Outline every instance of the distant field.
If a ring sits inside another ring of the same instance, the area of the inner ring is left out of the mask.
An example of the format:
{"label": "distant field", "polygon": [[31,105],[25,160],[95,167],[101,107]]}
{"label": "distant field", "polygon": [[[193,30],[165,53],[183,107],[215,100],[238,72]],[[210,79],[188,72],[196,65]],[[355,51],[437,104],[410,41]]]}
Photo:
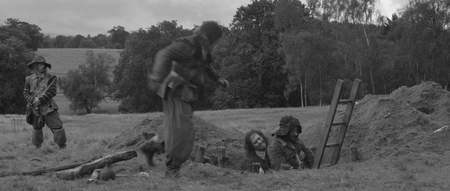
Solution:
{"label": "distant field", "polygon": [[[115,60],[114,65],[118,64],[120,56],[121,49],[90,49],[60,48],[62,49],[54,48],[49,48],[45,49],[38,49],[36,54],[44,57],[48,63],[52,64],[52,69],[48,72],[60,77],[66,76],[69,70],[77,69],[79,65],[85,63],[85,55],[88,50],[92,50],[95,54],[100,53],[105,53],[111,55]],[[62,115],[74,115],[85,114],[85,111],[80,111],[74,112],[69,109],[70,101],[65,98],[63,94],[62,95],[60,90],[54,99],[59,107],[59,113]],[[104,102],[100,103],[99,108],[94,108],[92,112],[95,113],[118,114],[118,106],[121,102],[111,101],[107,99],[108,102]]]}
{"label": "distant field", "polygon": [[48,63],[52,64],[52,68],[49,72],[59,77],[65,76],[69,70],[77,69],[79,65],[85,63],[85,55],[88,50],[92,50],[95,54],[99,53],[103,53],[110,54],[115,60],[114,66],[118,63],[120,56],[121,49],[97,49],[65,48],[57,49],[59,48],[53,48],[43,49],[41,48],[35,53],[44,57]]}

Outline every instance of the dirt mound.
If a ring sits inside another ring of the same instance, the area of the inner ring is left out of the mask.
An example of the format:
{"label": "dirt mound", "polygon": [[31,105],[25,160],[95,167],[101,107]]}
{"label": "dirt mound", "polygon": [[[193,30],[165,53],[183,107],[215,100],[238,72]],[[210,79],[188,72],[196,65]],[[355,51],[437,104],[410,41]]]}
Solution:
{"label": "dirt mound", "polygon": [[[193,122],[196,132],[194,146],[191,157],[194,157],[196,146],[202,146],[206,148],[205,155],[213,161],[211,162],[217,162],[216,156],[219,147],[226,147],[226,157],[228,158],[227,165],[232,168],[239,169],[242,162],[245,158],[243,146],[244,145],[242,137],[244,136],[242,133],[232,129],[222,129],[209,122],[208,122],[197,116],[193,116]],[[114,139],[107,147],[115,150],[127,148],[135,148],[146,140],[145,135],[148,134],[156,133],[164,137],[163,116],[161,116],[154,118],[146,118],[139,124],[129,131],[125,131]]]}
{"label": "dirt mound", "polygon": [[[412,87],[401,87],[394,91],[389,95],[380,96],[368,95],[358,102],[353,112],[349,127],[341,154],[341,161],[346,161],[350,160],[350,147],[357,147],[362,160],[385,159],[390,157],[411,154],[416,154],[420,155],[434,153],[442,153],[449,150],[450,142],[450,132],[446,131],[435,133],[433,132],[441,127],[450,125],[450,92],[442,88],[439,84],[432,82],[424,82],[420,84]],[[337,115],[335,119],[340,119]]]}

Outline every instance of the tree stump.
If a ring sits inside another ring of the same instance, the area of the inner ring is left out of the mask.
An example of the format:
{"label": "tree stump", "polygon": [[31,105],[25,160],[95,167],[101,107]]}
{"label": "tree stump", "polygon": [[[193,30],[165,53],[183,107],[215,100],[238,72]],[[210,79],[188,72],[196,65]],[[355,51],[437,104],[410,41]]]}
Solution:
{"label": "tree stump", "polygon": [[205,147],[203,146],[196,146],[196,150],[194,162],[200,163],[204,163]]}
{"label": "tree stump", "polygon": [[225,162],[226,152],[225,147],[218,147],[218,165],[219,167],[223,167],[225,166]]}

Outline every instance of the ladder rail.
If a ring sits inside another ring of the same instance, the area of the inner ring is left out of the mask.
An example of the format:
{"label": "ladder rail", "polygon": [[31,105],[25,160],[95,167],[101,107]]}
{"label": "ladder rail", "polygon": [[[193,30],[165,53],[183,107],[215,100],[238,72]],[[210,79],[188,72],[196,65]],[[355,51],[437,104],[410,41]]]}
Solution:
{"label": "ladder rail", "polygon": [[327,120],[324,126],[322,134],[321,141],[318,148],[318,153],[316,153],[315,160],[313,167],[314,168],[320,168],[320,164],[322,163],[324,151],[327,143],[332,123],[333,123],[337,108],[342,88],[343,80],[339,79],[336,84],[333,97],[331,103],[329,111],[327,116]]}
{"label": "ladder rail", "polygon": [[350,98],[348,99],[352,102],[348,102],[346,108],[343,118],[343,120],[345,123],[345,125],[341,125],[339,131],[339,133],[337,139],[338,146],[334,148],[333,153],[331,159],[331,164],[333,165],[337,164],[340,158],[340,153],[345,137],[349,124],[354,107],[354,105],[356,97],[360,84],[361,80],[357,79],[355,79],[350,93]]}

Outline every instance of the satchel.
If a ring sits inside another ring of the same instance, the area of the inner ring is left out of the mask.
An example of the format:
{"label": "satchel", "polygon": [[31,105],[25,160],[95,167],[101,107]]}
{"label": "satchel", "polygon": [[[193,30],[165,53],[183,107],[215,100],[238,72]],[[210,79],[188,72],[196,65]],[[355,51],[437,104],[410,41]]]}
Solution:
{"label": "satchel", "polygon": [[27,105],[26,114],[26,120],[27,124],[32,125],[32,116],[33,114],[31,106],[29,104]]}
{"label": "satchel", "polygon": [[181,100],[185,102],[190,103],[197,101],[199,98],[199,90],[197,88],[189,86],[190,85],[183,85],[182,89],[181,90]]}

